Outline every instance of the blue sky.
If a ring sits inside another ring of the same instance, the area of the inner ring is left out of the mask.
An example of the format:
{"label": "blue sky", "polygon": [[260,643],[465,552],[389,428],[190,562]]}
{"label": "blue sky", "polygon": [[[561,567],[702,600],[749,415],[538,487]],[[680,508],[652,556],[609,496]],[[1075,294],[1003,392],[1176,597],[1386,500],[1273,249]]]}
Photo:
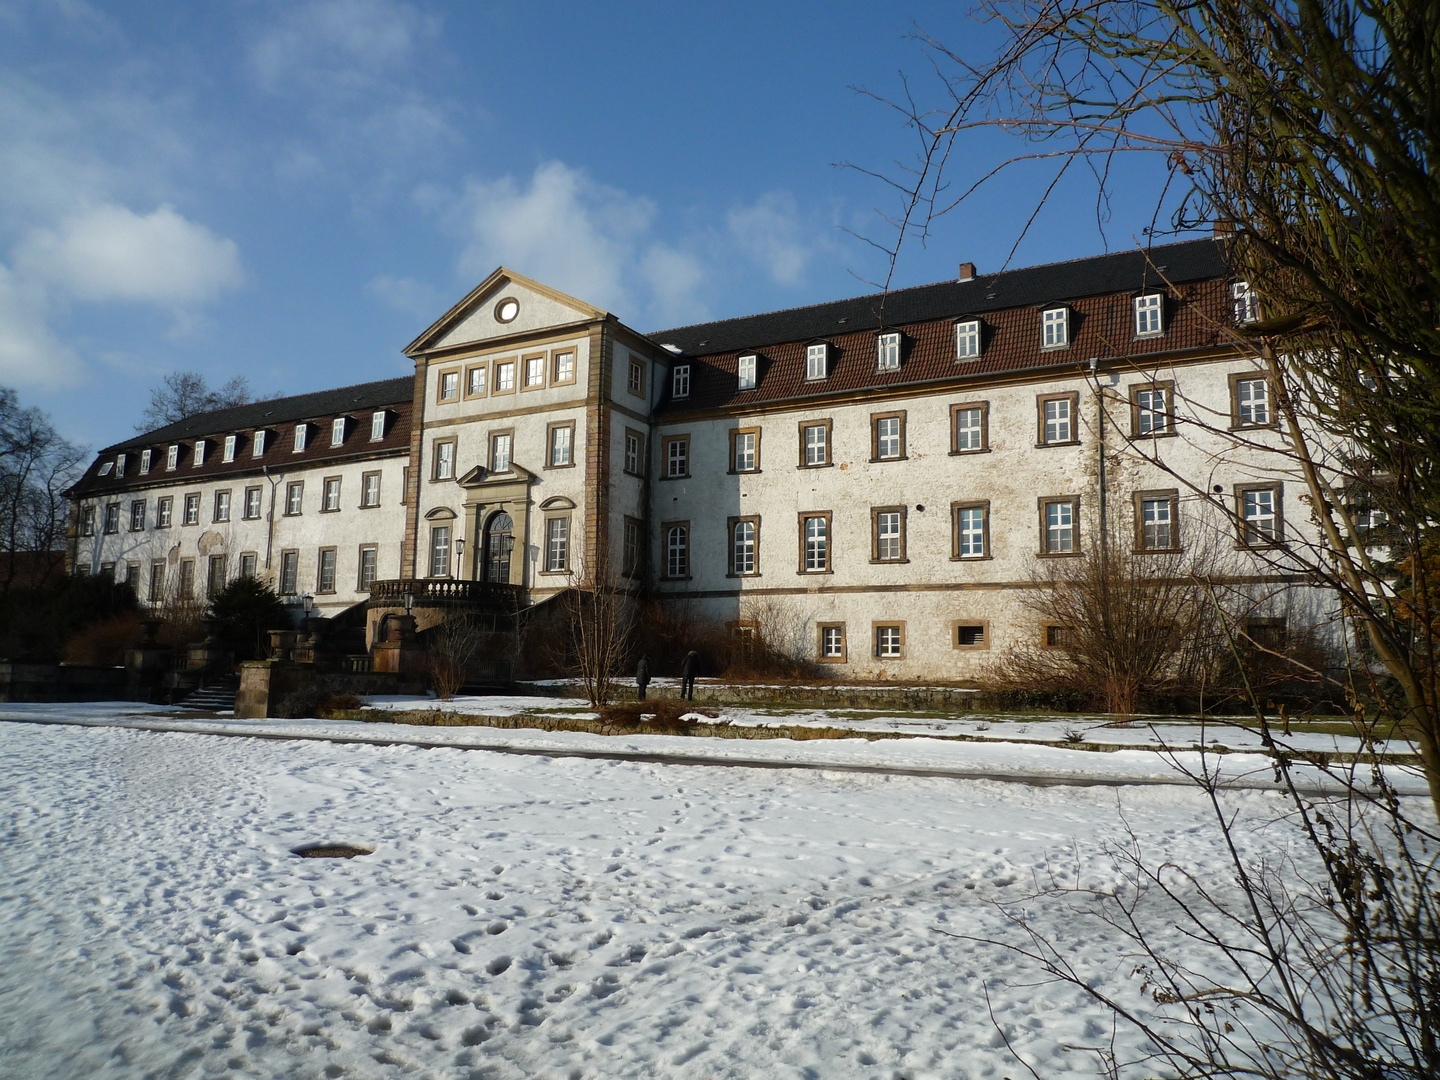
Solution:
{"label": "blue sky", "polygon": [[[197,370],[216,383],[243,373],[257,392],[296,392],[410,373],[401,348],[499,263],[604,306],[641,331],[860,294],[885,270],[882,257],[845,230],[891,239],[877,212],[895,209],[884,186],[835,162],[891,172],[917,148],[897,116],[851,88],[897,96],[904,71],[919,101],[943,101],[914,30],[917,25],[978,60],[992,43],[960,5],[941,3],[447,3],[435,0],[231,0],[88,3],[83,0],[0,0],[0,381],[49,412],[67,437],[97,447],[130,435],[152,387],[170,370]],[[961,260],[994,270],[1006,259],[1048,176],[1025,168],[988,187],[942,224],[929,244],[904,250],[894,284],[903,286],[950,278]],[[1132,246],[1154,210],[1145,175],[1124,181],[1102,237],[1092,191],[1081,178],[1061,189],[1014,257],[1018,266]],[[969,139],[957,156],[959,183],[1023,148],[997,135]]]}

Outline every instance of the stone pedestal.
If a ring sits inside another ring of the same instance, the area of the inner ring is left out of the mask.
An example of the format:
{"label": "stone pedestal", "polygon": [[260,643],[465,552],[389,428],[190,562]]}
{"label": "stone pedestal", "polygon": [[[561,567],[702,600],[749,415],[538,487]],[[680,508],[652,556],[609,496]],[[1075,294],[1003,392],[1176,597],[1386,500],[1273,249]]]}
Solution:
{"label": "stone pedestal", "polygon": [[299,689],[304,681],[313,677],[313,669],[308,665],[301,665],[288,660],[247,661],[240,665],[240,683],[235,706],[235,717],[240,718],[265,718],[275,715],[275,709],[281,699]]}

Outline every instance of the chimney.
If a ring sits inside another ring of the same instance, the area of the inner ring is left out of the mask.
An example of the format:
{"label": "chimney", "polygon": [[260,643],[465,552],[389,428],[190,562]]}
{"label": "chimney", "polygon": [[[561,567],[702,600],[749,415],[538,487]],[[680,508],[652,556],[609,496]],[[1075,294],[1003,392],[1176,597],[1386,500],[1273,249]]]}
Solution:
{"label": "chimney", "polygon": [[975,264],[972,262],[964,262],[959,264],[958,282],[966,282],[974,280],[975,276]]}

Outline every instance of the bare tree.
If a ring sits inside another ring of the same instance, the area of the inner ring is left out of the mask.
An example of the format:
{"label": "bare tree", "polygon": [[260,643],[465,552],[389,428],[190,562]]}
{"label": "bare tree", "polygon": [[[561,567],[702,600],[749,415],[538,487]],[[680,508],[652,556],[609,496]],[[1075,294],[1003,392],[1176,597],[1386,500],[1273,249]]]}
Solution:
{"label": "bare tree", "polygon": [[452,699],[468,676],[470,666],[480,649],[485,635],[461,612],[453,611],[427,634],[426,666],[438,697],[444,700]]}
{"label": "bare tree", "polygon": [[588,560],[585,575],[572,575],[572,590],[569,596],[572,617],[571,638],[576,665],[590,705],[598,708],[608,704],[613,693],[613,684],[632,657],[638,598],[610,562],[608,545],[602,538],[594,557]]}
{"label": "bare tree", "polygon": [[1231,575],[1218,545],[1203,534],[1184,551],[1138,551],[1130,532],[1118,529],[1103,543],[1093,543],[1075,557],[1032,562],[1031,588],[1023,591],[1021,604],[1040,625],[1041,635],[1009,649],[990,665],[989,681],[1006,688],[1045,687],[1082,696],[1091,706],[1122,716],[1134,715],[1145,698],[1204,691],[1223,667],[1223,637],[1205,583]]}
{"label": "bare tree", "polygon": [[33,574],[21,575],[21,562],[27,558],[42,559],[63,547],[69,506],[64,493],[80,474],[83,451],[60,436],[42,410],[21,407],[15,391],[0,387],[0,543],[4,544],[4,565],[0,569],[0,592],[8,591],[19,576],[26,576],[28,584],[40,584]]}
{"label": "bare tree", "polygon": [[[1230,231],[1229,256],[1259,298],[1237,328],[1225,327],[1238,351],[1253,351],[1275,385],[1287,460],[1303,478],[1321,542],[1305,551],[1289,548],[1290,566],[1335,589],[1397,694],[1378,693],[1414,738],[1440,816],[1440,673],[1423,548],[1440,511],[1440,227],[1440,98],[1432,92],[1440,45],[1434,3],[1411,0],[981,0],[980,15],[1002,30],[1000,51],[984,62],[971,62],[933,37],[922,38],[942,79],[943,104],[933,111],[910,96],[893,104],[920,138],[914,169],[886,179],[901,198],[888,251],[892,265],[905,241],[928,236],[938,219],[960,207],[979,185],[1022,163],[1049,163],[1055,170],[1046,197],[1077,165],[1095,179],[1097,218],[1103,228],[1117,176],[1131,159],[1156,159],[1165,169],[1144,234],[1152,238],[1218,220]],[[1028,147],[973,178],[956,179],[958,139],[984,127],[1016,133]],[[1380,560],[1354,510],[1356,492],[1389,518],[1391,552],[1415,574],[1413,619],[1394,602],[1394,565]],[[1037,220],[1044,197],[1019,235]]]}
{"label": "bare tree", "polygon": [[137,428],[141,433],[167,426],[194,415],[215,410],[249,403],[255,399],[245,376],[236,376],[217,388],[211,388],[202,374],[194,372],[174,372],[164,376],[161,385],[152,389],[149,403]]}

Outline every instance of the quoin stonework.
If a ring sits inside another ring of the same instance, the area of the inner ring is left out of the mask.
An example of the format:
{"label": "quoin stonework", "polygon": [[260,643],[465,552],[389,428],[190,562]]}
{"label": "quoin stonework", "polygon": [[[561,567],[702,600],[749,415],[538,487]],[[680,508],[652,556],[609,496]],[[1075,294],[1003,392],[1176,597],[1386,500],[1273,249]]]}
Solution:
{"label": "quoin stonework", "polygon": [[1328,598],[1276,562],[1275,549],[1306,540],[1310,517],[1284,455],[1271,383],[1235,329],[1256,317],[1255,297],[1227,271],[1223,239],[1206,239],[986,275],[965,263],[955,281],[645,334],[608,312],[500,267],[406,348],[412,376],[212,411],[103,449],[74,490],[68,561],[74,573],[111,574],[132,583],[143,602],[204,598],[240,574],[263,579],[289,600],[331,617],[365,604],[372,637],[385,610],[503,594],[519,610],[603,579],[743,635],[755,604],[780,606],[801,625],[813,659],[852,677],[967,679],[1006,644],[1057,635],[1019,602],[1050,560],[1075,558],[1104,537],[1123,537],[1136,551],[1166,553],[1204,542],[1227,551],[1226,574],[1255,588],[1254,618],[1297,631],[1324,621]]}

